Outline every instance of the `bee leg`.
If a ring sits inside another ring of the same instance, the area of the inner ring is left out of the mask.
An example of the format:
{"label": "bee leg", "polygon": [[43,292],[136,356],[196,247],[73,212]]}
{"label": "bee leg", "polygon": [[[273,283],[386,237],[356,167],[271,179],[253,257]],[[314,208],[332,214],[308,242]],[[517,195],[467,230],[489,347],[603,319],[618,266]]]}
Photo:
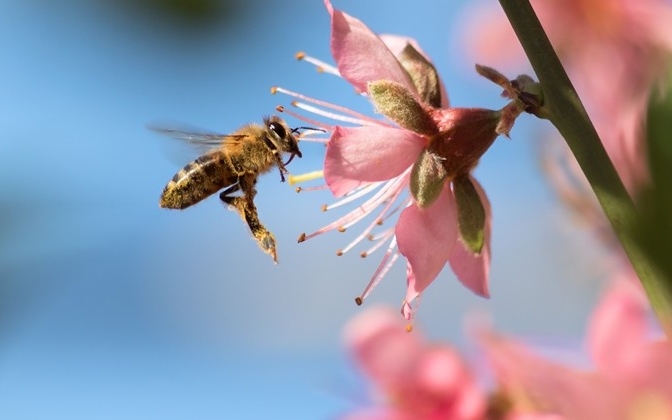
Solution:
{"label": "bee leg", "polygon": [[285,178],[284,174],[287,174],[288,172],[282,159],[282,156],[277,151],[273,151],[276,158],[276,162],[279,169],[281,180],[281,182],[285,182]]}
{"label": "bee leg", "polygon": [[230,188],[220,194],[220,198],[227,204],[235,209],[248,226],[255,239],[263,251],[269,254],[277,264],[276,242],[273,234],[265,228],[259,219],[257,209],[253,200],[256,194],[256,190],[255,186],[256,180],[256,176],[249,175],[240,178],[238,186],[243,191],[243,195],[232,197],[225,194]]}
{"label": "bee leg", "polygon": [[230,197],[231,194],[239,190],[240,190],[240,185],[241,184],[237,183],[222,191],[219,195],[220,199],[221,200],[228,205],[232,205],[231,201],[236,197]]}

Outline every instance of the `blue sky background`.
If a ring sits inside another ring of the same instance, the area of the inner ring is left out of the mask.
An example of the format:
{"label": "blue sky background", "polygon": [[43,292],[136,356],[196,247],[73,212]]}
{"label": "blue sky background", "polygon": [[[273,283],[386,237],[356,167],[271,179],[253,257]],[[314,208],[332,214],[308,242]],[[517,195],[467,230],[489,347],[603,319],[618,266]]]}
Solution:
{"label": "blue sky background", "polygon": [[[362,291],[379,262],[380,254],[361,260],[357,252],[338,258],[335,253],[351,236],[333,233],[297,245],[296,238],[329,222],[335,215],[319,211],[330,199],[327,192],[296,194],[288,184],[280,184],[274,172],[260,180],[257,202],[262,220],[278,239],[280,264],[276,266],[259,249],[237,216],[223,208],[216,197],[183,212],[161,210],[156,203],[165,184],[193,155],[145,128],[152,121],[177,121],[225,133],[259,119],[290,99],[268,93],[275,84],[336,103],[371,111],[346,83],[293,59],[300,50],[330,62],[328,15],[321,1],[217,3],[203,15],[171,13],[151,1],[1,0],[0,5],[0,359],[0,419],[116,419],[329,418],[353,407],[363,398],[365,386],[351,369],[341,345],[341,330],[346,321],[361,310],[352,301]],[[558,204],[539,169],[536,148],[548,124],[523,115],[508,140],[499,138],[475,172],[489,195],[494,213],[491,300],[483,300],[466,291],[446,269],[424,295],[416,329],[468,349],[463,330],[468,313],[488,313],[500,330],[533,337],[580,340],[587,317],[600,289],[596,245]],[[414,36],[433,58],[455,106],[501,107],[500,89],[474,74],[454,26],[463,19],[462,2],[432,0],[371,2],[336,0],[334,5],[365,21],[374,31]],[[404,266],[399,263],[366,303],[400,305],[405,285]],[[320,168],[324,148],[305,143],[304,156],[289,167],[296,173]]]}

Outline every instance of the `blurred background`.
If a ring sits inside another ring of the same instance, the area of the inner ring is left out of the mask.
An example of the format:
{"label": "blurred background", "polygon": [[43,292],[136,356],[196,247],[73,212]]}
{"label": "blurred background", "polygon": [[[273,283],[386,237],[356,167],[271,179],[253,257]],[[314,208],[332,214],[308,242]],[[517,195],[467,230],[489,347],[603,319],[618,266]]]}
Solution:
{"label": "blurred background", "polygon": [[[380,253],[361,260],[357,251],[339,258],[335,255],[352,237],[334,232],[297,245],[296,238],[333,220],[334,214],[319,211],[331,199],[327,192],[296,193],[273,172],[259,180],[257,202],[262,220],[278,239],[279,265],[261,252],[236,214],[223,208],[216,196],[182,212],[159,209],[158,197],[171,176],[195,155],[147,129],[148,122],[175,121],[226,133],[273,112],[277,104],[289,105],[289,98],[268,93],[276,85],[368,112],[371,108],[344,82],[293,58],[298,50],[330,62],[328,15],[321,1],[268,2],[259,0],[0,0],[0,371],[0,419],[115,419],[330,418],[362,402],[365,387],[350,365],[341,343],[342,326],[361,309],[354,304],[380,261]],[[490,301],[474,297],[446,269],[424,295],[416,326],[435,340],[450,340],[469,353],[463,327],[469,314],[488,314],[499,330],[538,338],[580,343],[586,318],[600,291],[597,247],[557,201],[540,171],[537,150],[548,124],[523,115],[508,139],[500,138],[482,160],[475,174],[488,193],[494,213]],[[465,2],[435,0],[371,2],[335,0],[333,5],[363,20],[376,32],[414,36],[434,60],[455,106],[501,107],[500,88],[477,76],[465,58],[458,30]],[[384,303],[399,307],[405,291],[405,267],[398,263],[364,306]],[[290,168],[294,174],[321,168],[324,148],[308,142]],[[289,125],[304,125],[288,116]]]}

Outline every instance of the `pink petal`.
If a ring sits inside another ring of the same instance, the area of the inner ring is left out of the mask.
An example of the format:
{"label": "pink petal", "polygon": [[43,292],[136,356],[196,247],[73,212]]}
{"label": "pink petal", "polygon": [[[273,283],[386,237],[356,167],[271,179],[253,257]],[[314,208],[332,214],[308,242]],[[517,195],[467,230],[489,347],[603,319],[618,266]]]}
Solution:
{"label": "pink petal", "polygon": [[616,282],[601,302],[593,315],[589,328],[588,345],[594,361],[601,372],[614,380],[626,382],[630,379],[635,379],[637,372],[646,363],[642,359],[648,346],[647,334],[648,330],[647,322],[648,304],[642,290],[634,279],[622,280]]}
{"label": "pink petal", "polygon": [[[513,340],[496,335],[489,331],[478,333],[479,344],[485,351],[485,355],[494,372],[499,389],[514,399],[512,403],[544,412],[560,414],[565,418],[574,420],[617,419],[623,411],[623,404],[609,384],[596,375],[588,375],[544,359],[532,353],[526,346]],[[531,408],[530,403],[534,404]]]}
{"label": "pink petal", "polygon": [[478,295],[484,297],[489,297],[489,277],[491,246],[491,207],[486,195],[481,185],[471,176],[471,180],[479,195],[485,208],[486,217],[485,226],[484,245],[481,253],[477,255],[468,250],[466,246],[462,240],[458,240],[450,255],[449,260],[452,269],[460,282],[466,287]]}
{"label": "pink petal", "polygon": [[347,324],[344,334],[344,340],[347,347],[364,372],[381,388],[389,390],[396,390],[403,386],[410,371],[418,356],[422,351],[423,345],[419,335],[407,333],[403,322],[397,313],[387,308],[379,307],[374,307],[358,315]]}
{"label": "pink petal", "polygon": [[394,55],[376,35],[361,21],[339,10],[333,8],[329,0],[325,0],[325,5],[331,16],[331,50],[341,76],[347,80],[360,92],[366,92],[366,82],[384,79],[400,83],[412,92],[416,91],[408,75]]}
{"label": "pink petal", "polygon": [[421,389],[426,393],[433,396],[438,399],[453,400],[458,392],[465,387],[471,385],[471,376],[459,355],[452,348],[445,346],[427,347],[420,357],[415,368],[415,379],[417,388]]}
{"label": "pink petal", "polygon": [[366,409],[353,413],[349,413],[342,417],[338,417],[344,420],[411,420],[408,415],[400,411],[394,407],[378,407],[376,408]]}
{"label": "pink petal", "polygon": [[401,214],[397,223],[395,231],[399,250],[407,259],[411,270],[409,274],[406,301],[410,302],[422,292],[436,277],[445,265],[457,238],[456,210],[454,198],[447,182],[440,196],[431,206],[423,209],[413,204],[405,208]]}
{"label": "pink petal", "polygon": [[[525,56],[518,40],[502,9],[494,4],[486,6],[471,2],[461,19],[461,23],[455,32],[463,49],[461,53],[467,57],[469,63],[480,63],[494,67],[506,74],[520,70]],[[473,71],[473,64],[468,70]]]}
{"label": "pink petal", "polygon": [[389,180],[401,174],[414,163],[425,144],[425,140],[409,131],[390,127],[343,127],[337,126],[328,144],[324,166],[324,173],[325,179],[333,194],[338,197],[350,191],[362,182],[372,182]]}

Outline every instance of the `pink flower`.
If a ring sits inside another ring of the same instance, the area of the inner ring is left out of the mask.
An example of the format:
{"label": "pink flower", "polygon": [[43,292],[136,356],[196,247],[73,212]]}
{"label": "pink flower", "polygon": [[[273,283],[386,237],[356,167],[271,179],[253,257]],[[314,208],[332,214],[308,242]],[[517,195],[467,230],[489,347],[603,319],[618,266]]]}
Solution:
{"label": "pink flower", "polygon": [[[567,70],[598,131],[607,151],[631,194],[648,179],[642,130],[646,108],[653,86],[665,73],[672,46],[672,5],[666,0],[533,0],[532,3],[549,37]],[[485,8],[477,11],[467,25],[464,36],[470,53],[476,61],[502,65],[507,61],[517,63],[524,61],[524,55],[509,24],[501,11]]]}
{"label": "pink flower", "polygon": [[[480,109],[450,108],[445,90],[433,65],[414,40],[396,36],[376,36],[363,22],[336,9],[326,0],[325,4],[331,16],[331,46],[336,68],[309,57],[301,57],[318,65],[321,70],[341,76],[371,101],[377,111],[388,120],[374,119],[337,106],[282,89],[275,90],[300,98],[296,106],[355,126],[330,126],[303,118],[332,132],[328,142],[324,166],[324,177],[331,192],[342,200],[324,209],[330,209],[369,196],[358,208],[310,235],[302,235],[301,241],[335,229],[344,231],[379,209],[375,220],[353,241],[337,254],[342,255],[367,238],[374,240],[373,248],[362,253],[364,257],[387,243],[387,250],[380,265],[363,293],[357,300],[359,305],[383,277],[401,254],[407,259],[407,292],[402,310],[407,319],[412,318],[411,302],[423,292],[448,263],[461,282],[475,293],[487,297],[490,256],[490,206],[483,189],[469,173],[499,134],[507,134],[520,110],[514,101],[499,111]],[[375,235],[371,233],[400,210],[395,226]],[[337,111],[338,115],[319,109],[309,103]]]}
{"label": "pink flower", "polygon": [[486,403],[485,397],[478,388],[468,368],[455,351],[450,346],[425,343],[418,333],[408,333],[400,319],[392,311],[381,308],[373,308],[357,316],[346,326],[345,335],[346,345],[358,367],[370,380],[380,399],[376,406],[347,416],[348,419],[451,419],[455,420],[482,419],[485,411]]}
{"label": "pink flower", "polygon": [[589,371],[584,371],[552,362],[534,354],[523,345],[513,340],[487,333],[481,336],[486,353],[494,369],[501,393],[508,397],[514,408],[513,412],[556,414],[568,419],[666,419],[672,417],[672,346],[668,340],[653,338],[649,327],[648,306],[642,291],[635,282],[622,280],[616,283],[595,311],[588,333],[588,348],[596,369]]}

